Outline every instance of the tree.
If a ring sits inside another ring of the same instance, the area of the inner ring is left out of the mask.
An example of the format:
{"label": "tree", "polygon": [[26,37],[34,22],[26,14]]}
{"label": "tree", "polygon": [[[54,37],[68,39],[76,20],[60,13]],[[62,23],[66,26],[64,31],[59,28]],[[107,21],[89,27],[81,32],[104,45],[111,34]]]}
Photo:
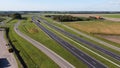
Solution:
{"label": "tree", "polygon": [[22,18],[21,14],[17,13],[13,14],[12,18],[13,16],[13,19],[22,19]]}

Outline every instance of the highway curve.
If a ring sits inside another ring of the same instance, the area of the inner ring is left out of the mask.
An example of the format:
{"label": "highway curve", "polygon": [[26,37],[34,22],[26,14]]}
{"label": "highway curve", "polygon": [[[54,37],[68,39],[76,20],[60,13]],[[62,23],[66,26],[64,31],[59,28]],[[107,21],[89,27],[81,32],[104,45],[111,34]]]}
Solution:
{"label": "highway curve", "polygon": [[18,30],[18,25],[20,24],[20,20],[16,25],[15,23],[14,29],[17,34],[32,44],[36,47],[41,51],[44,53],[50,58],[57,64],[61,67],[59,68],[75,68],[75,67],[61,57],[54,52],[43,45],[35,40],[24,34]]}
{"label": "highway curve", "polygon": [[[52,24],[48,23],[48,22],[43,20],[44,23],[51,27],[52,28],[56,30],[65,35],[66,35],[71,38],[77,41],[78,42],[80,42],[89,46],[99,51],[112,57],[115,59],[120,61],[120,56],[108,50],[106,50],[106,49],[101,47],[97,45],[87,41],[75,35],[65,31],[57,27]],[[42,21],[42,19],[39,18],[40,21]]]}
{"label": "highway curve", "polygon": [[75,56],[80,60],[81,60],[88,65],[89,68],[108,68],[101,63],[91,57],[80,50],[69,43],[65,41],[50,31],[48,30],[39,23],[37,19],[36,21],[34,17],[32,17],[33,22],[47,34],[54,40],[58,43],[65,48]]}

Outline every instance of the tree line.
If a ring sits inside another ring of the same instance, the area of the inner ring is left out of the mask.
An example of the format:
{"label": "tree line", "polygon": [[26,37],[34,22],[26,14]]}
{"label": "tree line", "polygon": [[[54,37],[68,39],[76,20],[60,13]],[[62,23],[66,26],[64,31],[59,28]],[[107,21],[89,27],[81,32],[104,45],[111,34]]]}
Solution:
{"label": "tree line", "polygon": [[47,17],[52,18],[52,19],[60,22],[64,22],[77,21],[85,21],[96,20],[100,20],[94,17],[87,17],[89,18],[85,17],[76,17],[69,15],[45,15],[45,17]]}
{"label": "tree line", "polygon": [[[10,14],[0,14],[0,16],[5,17],[11,17],[13,19],[26,19],[24,16],[23,18],[21,13],[10,13],[12,14],[8,13]],[[0,20],[1,20],[1,19],[0,18]]]}

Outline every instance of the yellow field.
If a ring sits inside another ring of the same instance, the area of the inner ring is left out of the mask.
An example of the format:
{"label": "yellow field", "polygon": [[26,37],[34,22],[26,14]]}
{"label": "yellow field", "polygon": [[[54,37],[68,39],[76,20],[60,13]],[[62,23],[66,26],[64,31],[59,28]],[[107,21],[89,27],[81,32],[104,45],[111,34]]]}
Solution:
{"label": "yellow field", "polygon": [[67,25],[74,28],[78,30],[80,30],[84,31],[88,33],[96,33],[109,34],[120,34],[120,22],[116,22],[104,21],[93,21],[89,22],[78,22],[66,23],[66,25]]}

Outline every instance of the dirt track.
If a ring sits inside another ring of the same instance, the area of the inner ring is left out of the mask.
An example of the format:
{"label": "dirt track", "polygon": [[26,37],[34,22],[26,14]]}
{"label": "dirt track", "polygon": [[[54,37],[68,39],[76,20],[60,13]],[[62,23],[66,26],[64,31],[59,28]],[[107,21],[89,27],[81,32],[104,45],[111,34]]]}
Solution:
{"label": "dirt track", "polygon": [[8,52],[8,48],[7,48],[5,39],[4,38],[4,32],[2,31],[0,31],[0,68],[18,68],[18,66],[15,58],[13,54]]}

